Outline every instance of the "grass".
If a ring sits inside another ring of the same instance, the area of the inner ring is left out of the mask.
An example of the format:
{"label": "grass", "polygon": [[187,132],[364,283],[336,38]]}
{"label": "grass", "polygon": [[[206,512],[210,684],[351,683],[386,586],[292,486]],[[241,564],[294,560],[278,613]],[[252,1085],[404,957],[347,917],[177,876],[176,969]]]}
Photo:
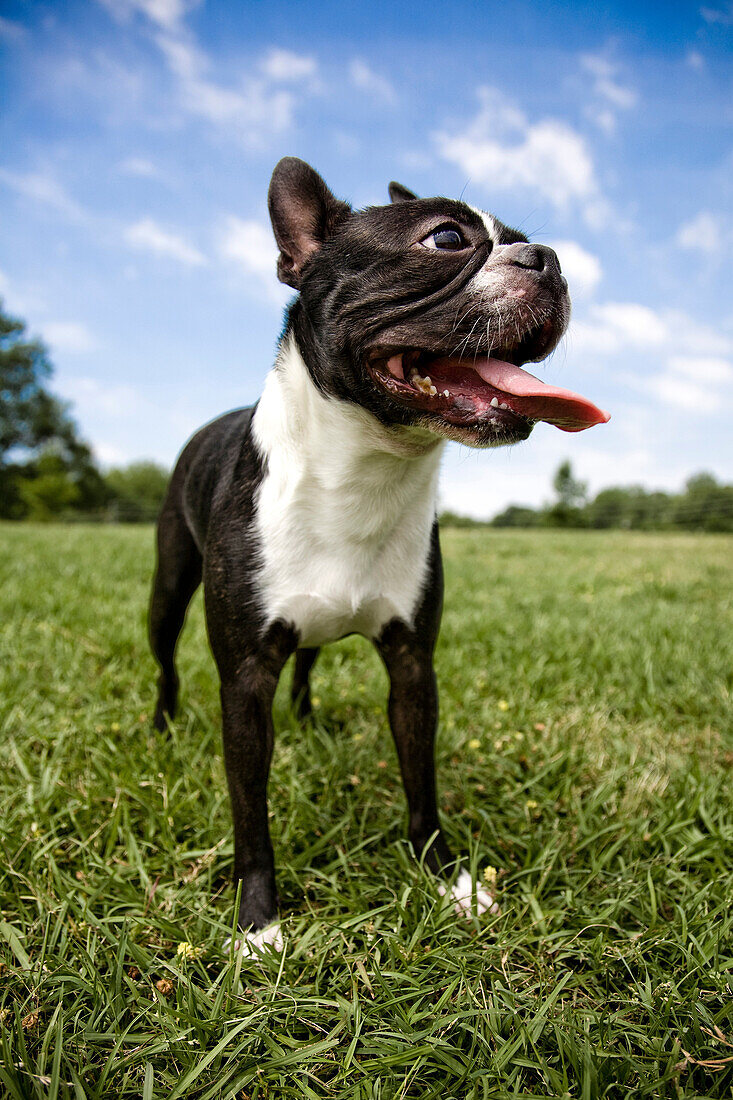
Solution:
{"label": "grass", "polygon": [[438,753],[441,797],[449,840],[479,870],[497,868],[501,915],[459,923],[411,858],[404,837],[404,803],[384,711],[386,677],[368,644],[351,638],[325,651],[314,672],[315,721],[298,730],[281,691],[276,706],[278,741],[269,791],[287,943],[283,957],[241,962],[221,950],[233,918],[229,814],[220,752],[217,684],[197,596],[180,649],[183,709],[168,740],[150,729],[154,668],[145,643],[145,616],[152,551],[151,528],[0,527],[0,838],[2,843],[0,949],[0,1089],[7,1098],[336,1098],[729,1097],[733,1083],[733,724],[731,720],[733,538],[722,536],[446,531],[447,601],[437,662],[442,708]]}

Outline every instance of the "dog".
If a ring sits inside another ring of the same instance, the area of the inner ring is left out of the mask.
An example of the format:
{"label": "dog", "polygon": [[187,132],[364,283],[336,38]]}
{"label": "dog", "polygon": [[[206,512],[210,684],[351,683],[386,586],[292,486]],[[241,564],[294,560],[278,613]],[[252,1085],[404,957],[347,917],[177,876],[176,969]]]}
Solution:
{"label": "dog", "polygon": [[295,653],[292,698],[301,719],[310,711],[309,674],[321,646],[354,632],[374,642],[390,679],[388,712],[406,795],[411,846],[430,871],[452,882],[456,905],[485,912],[494,902],[457,863],[443,836],[437,810],[434,753],[438,706],[433,656],[441,616],[443,581],[436,508],[440,454],[447,439],[482,448],[514,444],[527,438],[538,420],[575,432],[609,419],[585,397],[543,384],[520,365],[545,358],[566,331],[571,303],[555,252],[466,203],[445,198],[420,198],[398,183],[389,185],[391,204],[357,211],[335,197],[313,167],[287,156],[274,169],[267,202],[278,251],[277,276],[298,293],[288,308],[275,365],[256,406],[232,411],[202,428],[185,447],[173,472],[157,528],[158,557],[150,610],[150,641],[160,669],[155,724],[161,732],[174,716],[179,683],[173,657],[189,601],[203,578],[207,627],[220,678],[224,755],[234,826],[234,881],[241,886],[238,925],[249,947],[281,946],[274,860],[268,825],[267,783],[273,746],[272,701],[283,665]]}

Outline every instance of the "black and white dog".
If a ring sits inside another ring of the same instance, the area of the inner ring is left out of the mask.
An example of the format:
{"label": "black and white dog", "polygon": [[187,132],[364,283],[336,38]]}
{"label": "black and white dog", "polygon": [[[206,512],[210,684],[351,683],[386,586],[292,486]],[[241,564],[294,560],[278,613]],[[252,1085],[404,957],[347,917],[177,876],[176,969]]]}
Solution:
{"label": "black and white dog", "polygon": [[[230,412],[199,431],[180,454],[159,519],[157,568],[150,613],[150,641],[161,670],[155,723],[161,731],[175,711],[178,684],[173,656],[187,606],[203,576],[208,632],[220,676],[224,751],[234,824],[234,879],[242,884],[238,925],[254,944],[280,944],[273,851],[268,828],[267,783],[273,746],[272,701],[282,667],[296,653],[292,696],[301,716],[310,711],[308,676],[320,646],[354,632],[373,640],[390,676],[389,715],[407,797],[410,841],[436,875],[453,874],[456,864],[441,831],[436,803],[434,748],[438,709],[433,653],[439,627],[443,587],[436,509],[439,463],[446,438],[483,448],[526,440],[538,419],[573,432],[606,420],[607,416],[580,396],[544,384],[518,366],[547,356],[565,332],[571,307],[555,252],[460,201],[418,197],[396,183],[390,186],[391,205],[356,211],[335,198],[319,175],[300,159],[285,158],[274,168],[268,206],[279,251],[278,277],[299,292],[290,307],[275,366],[255,407]],[[493,901],[461,870],[453,889],[457,902],[485,910]]]}

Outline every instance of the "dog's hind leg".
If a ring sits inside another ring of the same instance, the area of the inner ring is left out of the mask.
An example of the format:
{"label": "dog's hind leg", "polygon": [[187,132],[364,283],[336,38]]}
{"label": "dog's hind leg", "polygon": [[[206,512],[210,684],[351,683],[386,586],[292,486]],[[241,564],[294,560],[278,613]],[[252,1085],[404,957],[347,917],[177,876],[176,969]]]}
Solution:
{"label": "dog's hind leg", "polygon": [[302,721],[311,714],[312,708],[310,695],[309,674],[319,653],[319,648],[303,648],[296,651],[295,662],[291,692],[292,705],[298,719]]}
{"label": "dog's hind leg", "polygon": [[165,505],[161,514],[157,533],[158,559],[150,606],[149,629],[151,648],[161,669],[158,681],[158,695],[154,719],[155,727],[162,732],[166,727],[166,716],[174,718],[179,683],[174,661],[176,645],[190,600],[200,583],[202,574],[202,558],[182,515],[173,505]]}

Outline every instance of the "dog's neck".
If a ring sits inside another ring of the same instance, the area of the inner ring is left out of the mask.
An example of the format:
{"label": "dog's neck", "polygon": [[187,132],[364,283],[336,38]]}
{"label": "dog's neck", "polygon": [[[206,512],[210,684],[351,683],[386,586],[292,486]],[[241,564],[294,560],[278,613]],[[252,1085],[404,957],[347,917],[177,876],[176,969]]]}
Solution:
{"label": "dog's neck", "polygon": [[377,638],[387,622],[395,618],[411,623],[422,594],[428,567],[435,514],[442,442],[414,429],[387,429],[360,407],[337,398],[324,396],[315,386],[293,336],[286,336],[253,418],[254,439],[264,462],[263,478],[257,497],[257,524],[261,540],[262,562],[258,582],[266,620],[284,619],[296,629],[302,646],[317,646],[354,632]]}
{"label": "dog's neck", "polygon": [[336,494],[345,489],[350,496],[361,484],[366,492],[383,485],[387,493],[396,485],[406,483],[425,485],[426,477],[435,484],[432,496],[433,506],[437,492],[437,479],[431,475],[438,469],[444,442],[424,429],[384,425],[358,405],[322,394],[314,383],[292,332],[285,332],[275,366],[268,376],[254,419],[254,434],[259,449],[272,472],[273,465],[285,464],[305,478]]}

